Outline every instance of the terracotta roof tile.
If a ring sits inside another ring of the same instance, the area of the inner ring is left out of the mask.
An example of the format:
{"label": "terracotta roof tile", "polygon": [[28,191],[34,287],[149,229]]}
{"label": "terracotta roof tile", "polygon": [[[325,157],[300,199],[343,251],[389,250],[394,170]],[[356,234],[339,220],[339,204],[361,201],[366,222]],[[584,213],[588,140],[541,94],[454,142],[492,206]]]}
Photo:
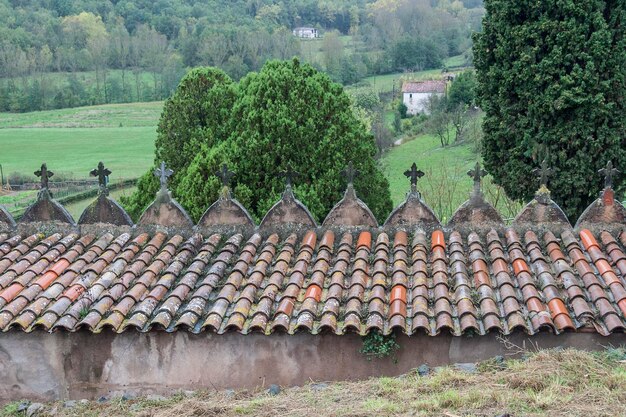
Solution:
{"label": "terracotta roof tile", "polygon": [[626,254],[624,233],[581,231],[579,236],[567,229],[559,233],[504,229],[478,233],[403,231],[317,232],[311,229],[300,235],[257,234],[169,235],[163,233],[82,235],[68,234],[0,235],[0,329],[18,328],[74,331],[83,328],[96,333],[108,327],[115,331],[186,330],[192,332],[295,332],[366,333],[371,331],[461,335],[466,333],[479,334],[496,331],[506,334],[520,329],[531,335],[540,331],[561,332],[592,328],[602,334],[626,330]]}

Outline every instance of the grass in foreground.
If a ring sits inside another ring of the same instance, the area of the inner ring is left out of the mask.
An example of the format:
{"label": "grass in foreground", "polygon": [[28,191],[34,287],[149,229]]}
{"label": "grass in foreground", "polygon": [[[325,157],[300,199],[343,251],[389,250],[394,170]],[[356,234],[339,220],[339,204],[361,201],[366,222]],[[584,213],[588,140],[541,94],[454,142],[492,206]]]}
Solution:
{"label": "grass in foreground", "polygon": [[[139,416],[143,417],[188,416],[397,416],[503,416],[611,416],[626,415],[626,350],[620,349],[592,353],[570,349],[555,349],[528,354],[526,360],[488,361],[479,364],[477,372],[472,374],[449,367],[441,368],[427,376],[421,377],[415,371],[396,378],[382,377],[363,381],[314,384],[284,389],[279,395],[271,396],[265,390],[196,392],[189,396],[179,395],[160,401],[141,399],[126,401],[114,399],[104,403],[91,402],[64,409],[62,402],[47,404],[45,411],[56,409],[56,416]],[[0,416],[16,416],[17,402],[6,405]]]}

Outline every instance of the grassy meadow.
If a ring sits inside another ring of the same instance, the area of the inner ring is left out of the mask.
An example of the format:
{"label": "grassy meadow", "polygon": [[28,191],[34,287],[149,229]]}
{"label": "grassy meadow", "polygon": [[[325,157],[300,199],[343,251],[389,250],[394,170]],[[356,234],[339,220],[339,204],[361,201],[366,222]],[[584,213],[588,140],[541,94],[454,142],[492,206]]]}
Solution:
{"label": "grassy meadow", "polygon": [[144,102],[120,104],[112,104],[44,111],[39,111],[24,113],[0,113],[0,129],[15,128],[98,128],[107,127],[111,128],[126,127],[153,127],[157,125],[163,105],[161,101],[155,102]]}
{"label": "grassy meadow", "polygon": [[381,165],[390,185],[391,196],[395,207],[399,205],[405,198],[410,186],[408,178],[404,176],[404,172],[409,169],[413,162],[426,174],[418,182],[417,187],[426,202],[444,223],[462,203],[467,200],[473,184],[467,173],[479,159],[478,155],[473,152],[468,144],[452,145],[442,149],[439,139],[432,135],[421,135],[399,146],[391,148],[384,156],[381,161]]}
{"label": "grassy meadow", "polygon": [[135,178],[141,175],[153,162],[154,142],[156,135],[156,127],[162,106],[162,102],[148,103],[117,104],[17,114],[0,113],[0,142],[2,150],[0,154],[0,163],[6,176],[13,172],[26,173],[30,174],[38,168],[42,162],[46,162],[51,170],[78,179],[87,178],[89,172],[101,160],[112,170],[112,180],[123,178]]}
{"label": "grassy meadow", "polygon": [[[401,72],[382,75],[376,75],[364,78],[363,82],[371,85],[373,89],[379,93],[390,93],[394,91],[399,92],[403,80],[413,80],[417,81],[441,78],[442,73],[441,69],[433,69],[429,70],[414,72]],[[463,54],[445,59],[444,64],[448,67],[458,67],[464,64],[464,59]],[[455,69],[454,72],[460,71],[460,69]]]}
{"label": "grassy meadow", "polygon": [[[471,143],[465,142],[452,145],[442,148],[438,138],[432,135],[420,135],[406,142],[387,151],[380,162],[382,169],[390,184],[391,196],[395,207],[403,202],[410,187],[409,180],[404,176],[404,172],[409,169],[414,161],[425,174],[418,182],[417,187],[427,205],[431,207],[442,223],[446,223],[459,206],[468,199],[473,187],[473,181],[468,175],[468,171],[474,168],[476,162],[482,162],[479,154],[473,151]],[[522,203],[508,199],[501,188],[495,185],[491,176],[487,174],[482,183],[482,190],[485,197],[501,214],[506,222],[512,220],[523,207]]]}

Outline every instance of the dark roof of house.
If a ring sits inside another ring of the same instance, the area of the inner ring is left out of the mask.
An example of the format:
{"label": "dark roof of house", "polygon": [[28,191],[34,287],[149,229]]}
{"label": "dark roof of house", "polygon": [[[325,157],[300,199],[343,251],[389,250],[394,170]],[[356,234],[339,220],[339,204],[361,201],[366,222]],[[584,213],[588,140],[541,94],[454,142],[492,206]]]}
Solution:
{"label": "dark roof of house", "polygon": [[226,188],[196,226],[166,190],[166,168],[161,166],[161,189],[136,226],[121,207],[107,196],[106,181],[102,178],[99,196],[84,212],[78,225],[51,197],[43,182],[37,201],[28,209],[29,216],[16,223],[6,210],[0,210],[0,329],[90,331],[114,330],[216,332],[320,332],[365,334],[371,331],[461,335],[522,330],[530,334],[545,330],[557,333],[572,331],[593,331],[605,335],[626,330],[626,209],[615,200],[610,182],[573,227],[544,184],[509,227],[480,193],[480,178],[484,174],[479,165],[469,173],[474,180],[474,192],[444,226],[422,200],[416,186],[419,172],[414,165],[406,174],[412,181],[406,201],[396,208],[381,227],[349,182],[343,199],[331,210],[321,227],[292,192],[289,181],[282,196],[258,226]]}
{"label": "dark roof of house", "polygon": [[428,80],[426,81],[404,82],[402,86],[402,93],[444,93],[446,89],[446,82],[443,80]]}

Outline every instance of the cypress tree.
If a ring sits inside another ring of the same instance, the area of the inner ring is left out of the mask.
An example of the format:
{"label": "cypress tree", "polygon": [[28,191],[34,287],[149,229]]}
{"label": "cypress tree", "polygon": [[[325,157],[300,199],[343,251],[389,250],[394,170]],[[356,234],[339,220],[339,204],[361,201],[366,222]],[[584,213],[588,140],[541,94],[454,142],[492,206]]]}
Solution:
{"label": "cypress tree", "polygon": [[[483,32],[474,36],[474,62],[477,70],[479,103],[486,114],[483,127],[485,133],[483,158],[487,169],[512,199],[530,199],[537,188],[537,179],[530,173],[544,157],[556,171],[549,183],[552,195],[573,221],[597,196],[602,184],[597,172],[609,159],[626,172],[626,100],[626,42],[624,34],[626,27],[626,3],[622,0],[556,0],[546,1],[524,0],[485,0],[486,15],[483,22]],[[624,185],[623,177],[617,183],[618,189]]]}
{"label": "cypress tree", "polygon": [[278,174],[289,166],[301,174],[294,182],[294,193],[320,222],[341,197],[346,185],[340,174],[350,160],[362,172],[354,184],[360,198],[365,201],[379,221],[383,221],[392,208],[389,185],[375,162],[376,149],[374,138],[352,112],[350,99],[341,85],[332,82],[329,76],[295,59],[290,61],[268,61],[259,73],[250,73],[240,81],[236,100],[232,110],[231,128],[232,132],[228,142],[218,149],[206,148],[194,159],[178,192],[180,202],[195,216],[217,197],[218,183],[213,174],[223,161],[228,161],[235,172],[235,195],[259,220],[279,198],[284,188],[284,181]]}

